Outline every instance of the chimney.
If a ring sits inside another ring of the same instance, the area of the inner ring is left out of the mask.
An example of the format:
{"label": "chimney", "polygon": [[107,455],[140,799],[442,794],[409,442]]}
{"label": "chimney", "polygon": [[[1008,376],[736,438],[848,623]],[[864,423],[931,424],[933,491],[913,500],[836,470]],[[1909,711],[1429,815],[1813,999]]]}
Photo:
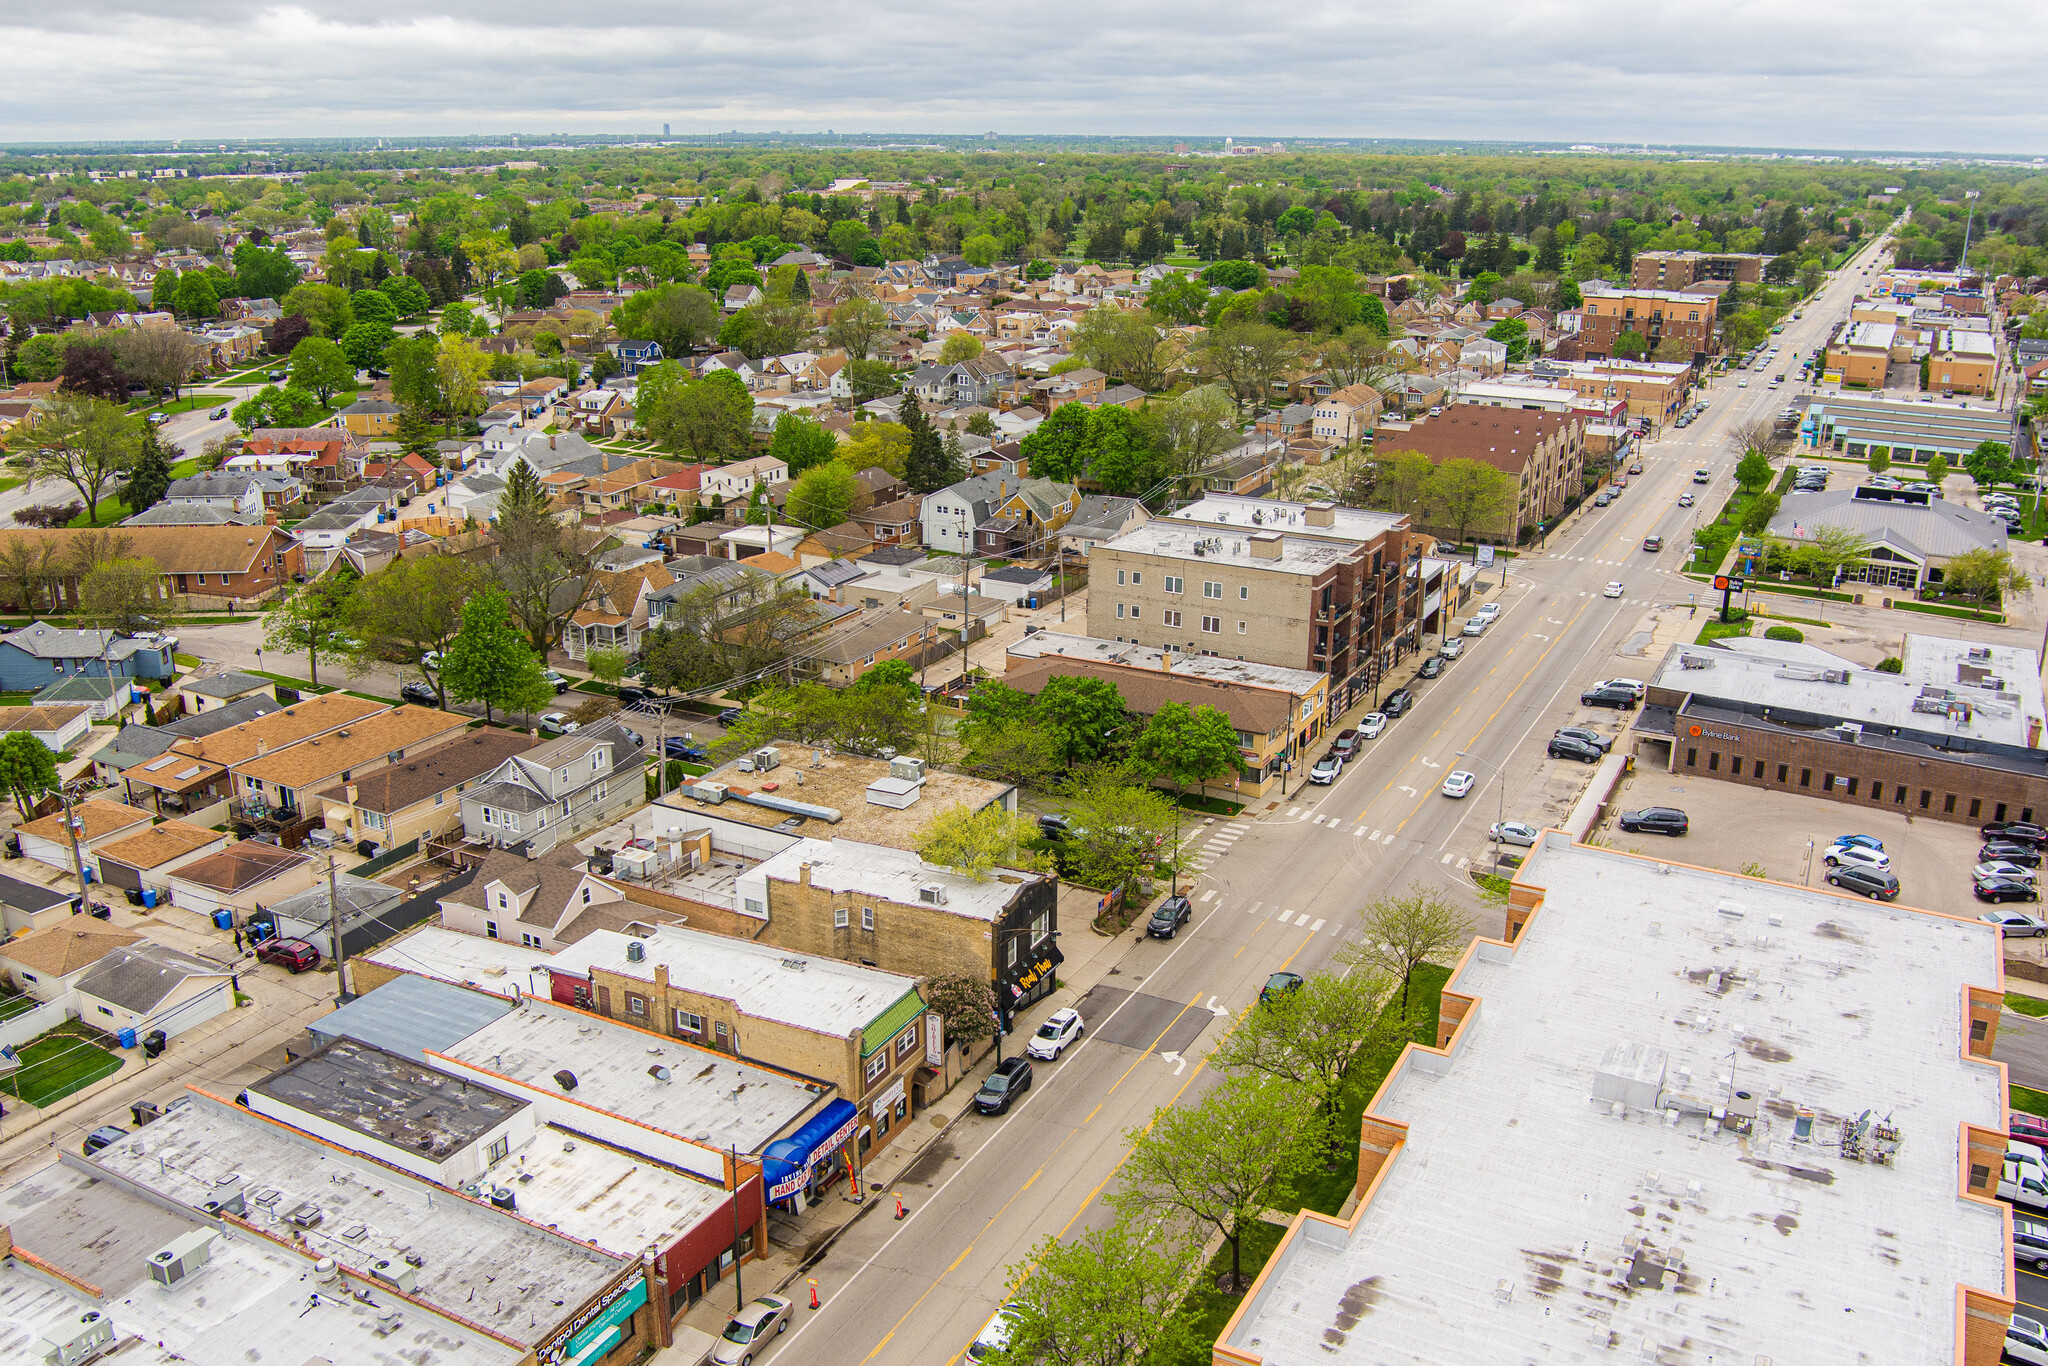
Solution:
{"label": "chimney", "polygon": [[264,738],[259,736],[257,739],[257,746],[256,751],[257,757],[263,757],[267,752],[267,742]]}
{"label": "chimney", "polygon": [[556,436],[550,433],[549,440],[549,446],[551,450],[556,449]]}
{"label": "chimney", "polygon": [[1330,527],[1334,525],[1335,503],[1330,500],[1306,504],[1304,512],[1305,525],[1320,527]]}
{"label": "chimney", "polygon": [[353,805],[357,802],[359,789],[357,784],[350,783],[346,786],[345,793],[348,802]]}
{"label": "chimney", "polygon": [[657,988],[666,991],[670,985],[668,965],[664,963],[657,963],[655,968],[654,977]]}
{"label": "chimney", "polygon": [[805,886],[811,885],[812,864],[805,862],[800,865],[800,883]]}
{"label": "chimney", "polygon": [[1171,645],[1166,645],[1162,649],[1161,672],[1170,672],[1173,652]]}
{"label": "chimney", "polygon": [[1254,532],[1248,539],[1250,555],[1254,558],[1269,560],[1277,560],[1282,557],[1283,547],[1283,539],[1280,533],[1273,531]]}

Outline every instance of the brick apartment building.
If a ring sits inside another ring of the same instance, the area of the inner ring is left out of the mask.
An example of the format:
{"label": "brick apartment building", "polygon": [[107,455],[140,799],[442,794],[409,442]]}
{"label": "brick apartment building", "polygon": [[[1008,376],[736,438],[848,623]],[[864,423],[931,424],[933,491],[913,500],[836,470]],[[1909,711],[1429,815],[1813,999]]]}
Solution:
{"label": "brick apartment building", "polygon": [[1579,339],[1586,359],[1605,359],[1613,356],[1615,343],[1622,334],[1632,331],[1645,338],[1650,355],[1665,341],[1677,340],[1695,355],[1713,352],[1716,348],[1714,332],[1718,299],[1711,293],[1686,293],[1664,290],[1616,289],[1585,291]]}
{"label": "brick apartment building", "polygon": [[1420,594],[1405,579],[1405,568],[1422,550],[1405,517],[1338,507],[1332,503],[1305,504],[1213,493],[1186,508],[1095,547],[1091,559],[1088,635],[1323,673],[1331,678],[1331,707],[1341,711],[1412,646]]}
{"label": "brick apartment building", "polygon": [[1653,251],[1636,254],[1633,260],[1631,284],[1638,290],[1678,291],[1704,281],[1729,281],[1751,284],[1759,283],[1771,256],[1742,253],[1705,253],[1690,251]]}
{"label": "brick apartment building", "polygon": [[1456,404],[1426,418],[1404,431],[1381,432],[1375,449],[1383,454],[1406,451],[1421,453],[1437,466],[1450,459],[1473,459],[1493,466],[1517,481],[1518,497],[1512,520],[1467,530],[1513,542],[1520,529],[1548,521],[1561,513],[1567,499],[1581,492],[1586,445],[1584,416],[1577,414]]}

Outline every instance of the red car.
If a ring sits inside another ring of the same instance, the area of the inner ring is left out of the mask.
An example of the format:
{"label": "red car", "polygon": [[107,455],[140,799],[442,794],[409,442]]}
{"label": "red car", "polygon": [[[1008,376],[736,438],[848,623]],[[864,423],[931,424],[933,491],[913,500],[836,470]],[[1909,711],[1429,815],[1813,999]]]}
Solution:
{"label": "red car", "polygon": [[320,952],[312,944],[300,939],[272,939],[259,946],[256,951],[257,960],[286,967],[295,974],[318,966],[321,960]]}
{"label": "red car", "polygon": [[2009,1136],[2033,1143],[2048,1145],[2048,1120],[2028,1113],[2011,1111],[2009,1122]]}

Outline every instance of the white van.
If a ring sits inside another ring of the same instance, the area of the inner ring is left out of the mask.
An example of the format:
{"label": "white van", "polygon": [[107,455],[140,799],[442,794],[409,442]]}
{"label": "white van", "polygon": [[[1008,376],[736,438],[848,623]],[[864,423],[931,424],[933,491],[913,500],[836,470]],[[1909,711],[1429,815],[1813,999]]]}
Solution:
{"label": "white van", "polygon": [[1016,1307],[1013,1302],[1004,1304],[990,1319],[967,1350],[966,1358],[969,1363],[980,1363],[992,1354],[998,1353],[1007,1347],[1014,1322]]}

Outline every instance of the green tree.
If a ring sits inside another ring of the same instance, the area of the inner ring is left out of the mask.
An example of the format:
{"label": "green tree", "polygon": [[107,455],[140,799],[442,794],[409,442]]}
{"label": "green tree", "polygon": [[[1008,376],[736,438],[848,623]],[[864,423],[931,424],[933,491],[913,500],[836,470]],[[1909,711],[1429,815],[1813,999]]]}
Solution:
{"label": "green tree", "polygon": [[550,518],[549,497],[537,471],[524,459],[514,461],[507,474],[505,487],[500,496],[498,509],[500,517],[509,523],[522,518],[545,520]]}
{"label": "green tree", "polygon": [[299,282],[302,272],[283,247],[268,247],[252,242],[245,242],[235,248],[232,258],[235,272],[235,286],[238,294],[253,299],[267,298],[281,301]]}
{"label": "green tree", "polygon": [[301,587],[265,615],[265,644],[270,650],[291,653],[304,652],[308,656],[310,680],[317,685],[320,657],[359,659],[361,654],[360,644],[348,631],[357,579],[338,568]]}
{"label": "green tree", "polygon": [[391,302],[400,318],[414,318],[426,313],[432,308],[432,301],[425,288],[419,281],[408,275],[399,274],[391,276],[380,284],[379,290]]}
{"label": "green tree", "polygon": [[1115,774],[1093,775],[1071,787],[1062,804],[1071,828],[1062,843],[1073,878],[1086,885],[1105,890],[1121,890],[1128,904],[1136,904],[1149,895],[1154,866],[1177,821],[1171,801],[1155,788],[1128,783]]}
{"label": "green tree", "polygon": [[1507,347],[1507,360],[1509,364],[1523,364],[1530,359],[1533,347],[1529,337],[1527,325],[1523,320],[1513,318],[1496,321],[1488,330],[1486,336],[1490,339],[1501,343]]}
{"label": "green tree", "polygon": [[884,361],[857,358],[849,361],[846,370],[852,401],[860,404],[896,394],[900,387],[900,373]]}
{"label": "green tree", "polygon": [[842,462],[830,461],[813,468],[796,479],[789,489],[786,509],[789,517],[799,525],[816,530],[828,529],[848,520],[862,488],[852,469]]}
{"label": "green tree", "polygon": [[949,365],[976,358],[982,354],[983,345],[980,339],[971,333],[963,331],[956,331],[948,335],[942,344],[939,359],[940,363]]}
{"label": "green tree", "polygon": [[844,349],[851,362],[865,361],[873,348],[874,342],[888,329],[890,320],[887,308],[874,300],[856,297],[838,306],[833,312],[826,330],[827,340],[832,345]]}
{"label": "green tree", "polygon": [[1867,540],[1855,529],[1833,524],[1804,527],[1802,538],[1793,544],[1790,555],[1795,568],[1825,586],[1832,586],[1840,573],[1851,565],[1860,563],[1868,557],[1871,548]]}
{"label": "green tree", "polygon": [[218,294],[212,281],[204,272],[195,271],[182,276],[178,283],[176,300],[177,312],[187,319],[199,320],[217,316],[219,312]]}
{"label": "green tree", "polygon": [[1096,678],[1065,676],[1048,679],[1033,710],[1040,724],[1057,739],[1062,760],[1070,767],[1091,763],[1123,748],[1132,738],[1133,721],[1113,681]]}
{"label": "green tree", "polygon": [[60,390],[45,401],[39,418],[32,428],[25,424],[14,432],[13,450],[26,453],[26,467],[33,478],[65,482],[77,491],[86,506],[88,520],[97,523],[97,508],[104,493],[132,467],[140,447],[140,429],[119,404]]}
{"label": "green tree", "polygon": [[785,464],[792,478],[832,461],[838,452],[839,444],[832,432],[813,420],[796,413],[785,412],[777,417],[767,454]]}
{"label": "green tree", "polygon": [[948,1046],[959,1045],[964,1052],[993,1034],[994,992],[986,975],[942,974],[922,979],[919,983],[919,993],[929,1009],[940,1016]]}
{"label": "green tree", "polygon": [[1867,467],[1872,474],[1881,474],[1888,470],[1892,464],[1890,448],[1882,446],[1870,446],[1867,461]]}
{"label": "green tree", "polygon": [[57,790],[60,781],[55,756],[43,742],[29,731],[15,730],[0,736],[0,782],[14,799],[22,824],[33,819],[33,806],[45,793]]}
{"label": "green tree", "polygon": [[1929,459],[1925,468],[1925,478],[1929,483],[1940,484],[1946,477],[1950,468],[1946,456],[1938,452]]}
{"label": "green tree", "polygon": [[421,331],[393,341],[386,350],[384,360],[390,374],[392,399],[409,413],[421,416],[445,411],[447,407],[441,390],[439,360],[443,343],[432,333]]}
{"label": "green tree", "polygon": [[1020,451],[1028,459],[1031,476],[1072,484],[1085,472],[1089,453],[1089,410],[1084,403],[1064,403],[1021,440]]}
{"label": "green tree", "polygon": [[680,386],[648,412],[643,408],[639,421],[653,439],[666,448],[698,460],[720,463],[744,457],[751,445],[753,401],[743,382],[730,371],[720,371]]}
{"label": "green tree", "polygon": [[340,348],[351,366],[358,370],[377,368],[382,366],[386,350],[396,340],[396,334],[388,324],[377,322],[358,322],[349,328],[340,338]]}
{"label": "green tree", "polygon": [[324,336],[338,339],[355,320],[347,291],[335,285],[307,283],[294,287],[280,302],[284,314],[302,316]]}
{"label": "green tree", "polygon": [[1036,824],[1028,814],[1010,811],[998,804],[974,810],[961,803],[934,813],[914,839],[921,859],[981,883],[995,867],[1019,871],[1049,871],[1052,865],[1051,855],[1025,846],[1039,837]]}
{"label": "green tree", "polygon": [[2011,447],[2005,443],[1992,440],[1983,441],[1962,459],[1963,466],[1980,489],[1994,489],[2000,484],[2014,482],[2020,471],[2011,458]]}
{"label": "green tree", "polygon": [[327,406],[336,392],[355,383],[357,369],[334,341],[317,337],[309,337],[297,344],[291,354],[288,376],[291,386],[312,394],[323,408]]}
{"label": "green tree", "polygon": [[1455,529],[1457,543],[1464,544],[1468,530],[1476,526],[1490,531],[1506,540],[1514,540],[1513,518],[1517,510],[1518,481],[1495,466],[1478,460],[1456,457],[1438,463],[1430,483],[1431,501],[1439,524]]}
{"label": "green tree", "polygon": [[1502,278],[1496,271],[1483,271],[1472,278],[1465,297],[1467,301],[1484,306],[1490,303],[1501,290]]}
{"label": "green tree", "polygon": [[899,419],[909,434],[910,444],[905,457],[905,480],[912,490],[921,494],[934,492],[947,487],[964,477],[964,471],[949,457],[942,439],[926,418],[915,395],[906,392],[901,399]]}
{"label": "green tree", "polygon": [[1754,498],[1745,511],[1740,526],[1741,531],[1746,535],[1754,537],[1761,536],[1767,531],[1771,522],[1781,509],[1781,496],[1774,492],[1764,492]]}
{"label": "green tree", "polygon": [[585,661],[593,676],[599,681],[615,687],[622,679],[630,661],[625,651],[619,649],[602,647],[588,651]]}
{"label": "green tree", "polygon": [[2025,594],[2032,588],[2032,578],[2018,569],[2009,552],[1978,547],[1952,557],[1944,568],[1942,582],[1947,591],[1970,597],[1980,608],[1989,603],[2001,602],[2009,595]]}
{"label": "green tree", "polygon": [[490,723],[494,710],[530,711],[545,705],[554,695],[553,686],[543,677],[541,664],[510,617],[506,595],[493,585],[473,593],[461,607],[461,626],[449,645],[441,672],[449,694],[459,701],[482,701],[486,707],[486,724]]}
{"label": "green tree", "polygon": [[1648,340],[1641,334],[1631,329],[1618,334],[1612,348],[1613,354],[1616,358],[1640,360],[1646,356],[1649,350]]}
{"label": "green tree", "polygon": [[[1162,704],[1147,722],[1134,747],[1135,757],[1153,776],[1171,781],[1184,802],[1188,786],[1201,786],[1239,771],[1239,749],[1236,731],[1225,714],[1210,705],[1199,705],[1191,709],[1181,702],[1170,701]],[[1179,846],[1179,814],[1182,802],[1175,802],[1174,848]]]}
{"label": "green tree", "polygon": [[984,1356],[978,1366],[1141,1366],[1141,1362],[1184,1360],[1195,1346],[1190,1315],[1178,1313],[1187,1270],[1200,1251],[1180,1225],[1119,1219],[1105,1228],[1086,1230],[1069,1243],[1049,1234],[1031,1249],[1026,1259],[1008,1268],[1007,1281],[1012,1287],[1009,1336],[1004,1350]]}
{"label": "green tree", "polygon": [[436,326],[437,332],[442,335],[473,336],[483,335],[489,330],[468,303],[456,302],[444,308]]}
{"label": "green tree", "polygon": [[180,457],[179,453],[165,443],[153,425],[144,431],[138,444],[135,460],[128,472],[122,495],[131,515],[145,511],[161,502],[171,481],[171,467]]}
{"label": "green tree", "polygon": [[357,323],[381,324],[393,327],[401,318],[401,313],[391,297],[378,288],[367,288],[354,291],[350,297],[352,313]]}
{"label": "green tree", "polygon": [[101,629],[131,632],[158,619],[165,600],[162,573],[156,561],[148,558],[120,558],[103,563],[90,570],[81,580],[79,601],[82,614]]}
{"label": "green tree", "polygon": [[266,386],[250,398],[237,405],[231,413],[232,420],[246,432],[268,427],[309,427],[325,416],[325,409],[316,396],[296,387]]}
{"label": "green tree", "polygon": [[1404,1033],[1385,1011],[1392,990],[1385,975],[1369,967],[1341,973],[1321,972],[1308,975],[1298,990],[1280,994],[1240,1016],[1209,1058],[1212,1066],[1227,1072],[1266,1074],[1303,1089],[1327,1112],[1338,1102],[1345,1071],[1361,1049],[1385,1047]]}
{"label": "green tree", "polygon": [[1145,1128],[1126,1131],[1130,1150],[1121,1173],[1124,1185],[1109,1201],[1126,1217],[1166,1214],[1183,1217],[1216,1231],[1231,1248],[1230,1291],[1241,1291],[1248,1283],[1241,1266],[1242,1233],[1320,1165],[1327,1125],[1314,1092],[1267,1074],[1252,1073],[1228,1077],[1197,1102],[1158,1108]]}
{"label": "green tree", "polygon": [[1440,890],[1418,880],[1402,892],[1386,893],[1368,903],[1360,912],[1360,938],[1339,951],[1339,961],[1376,970],[1400,982],[1401,1020],[1409,1020],[1410,988],[1415,971],[1426,965],[1451,963],[1461,953],[1474,935],[1472,919]]}
{"label": "green tree", "polygon": [[1761,450],[1751,449],[1739,460],[1734,472],[1735,481],[1742,490],[1752,492],[1769,484],[1774,472],[1767,456]]}
{"label": "green tree", "polygon": [[[404,555],[359,582],[349,602],[349,627],[366,652],[398,652],[415,661],[430,652],[445,654],[461,625],[462,603],[487,582],[486,572],[474,563],[452,555]],[[447,703],[445,671],[423,671],[445,710]]]}
{"label": "green tree", "polygon": [[1208,290],[1184,272],[1176,271],[1166,274],[1154,282],[1146,294],[1146,308],[1162,320],[1183,325],[1199,323],[1204,316],[1209,300]]}

